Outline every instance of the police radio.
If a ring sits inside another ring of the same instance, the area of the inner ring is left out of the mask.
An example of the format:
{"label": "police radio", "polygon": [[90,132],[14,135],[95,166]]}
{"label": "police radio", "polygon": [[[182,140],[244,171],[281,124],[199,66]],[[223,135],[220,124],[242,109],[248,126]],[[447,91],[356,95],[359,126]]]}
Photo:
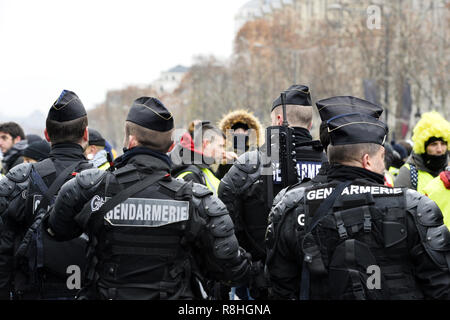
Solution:
{"label": "police radio", "polygon": [[294,130],[290,128],[287,120],[285,98],[286,100],[286,93],[282,91],[281,96],[281,100],[283,111],[283,121],[282,125],[279,130],[279,147],[280,155],[279,157],[281,173],[282,183],[283,188],[290,186],[298,182],[298,177],[296,165],[296,155],[294,139]]}
{"label": "police radio", "polygon": [[298,182],[298,175],[296,165],[296,156],[294,138],[294,130],[290,128],[287,119],[285,99],[286,101],[286,92],[281,92],[281,100],[283,111],[283,122],[281,126],[271,126],[266,129],[266,158],[263,164],[265,171],[264,179],[265,189],[267,192],[267,206],[270,211],[273,200],[273,183],[274,185],[273,174],[273,165],[278,163],[281,171],[281,185],[283,189]]}

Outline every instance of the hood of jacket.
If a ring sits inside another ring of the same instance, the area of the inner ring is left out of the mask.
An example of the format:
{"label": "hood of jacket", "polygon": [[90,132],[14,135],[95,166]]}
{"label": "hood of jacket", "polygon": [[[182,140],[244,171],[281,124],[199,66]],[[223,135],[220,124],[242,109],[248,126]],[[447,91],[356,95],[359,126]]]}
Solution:
{"label": "hood of jacket", "polygon": [[260,146],[263,142],[263,131],[262,126],[260,122],[253,114],[246,110],[240,109],[241,110],[236,110],[229,113],[222,117],[218,125],[218,127],[226,134],[228,129],[229,130],[232,128],[234,124],[241,122],[247,124],[249,128],[255,130],[256,136],[257,145]]}

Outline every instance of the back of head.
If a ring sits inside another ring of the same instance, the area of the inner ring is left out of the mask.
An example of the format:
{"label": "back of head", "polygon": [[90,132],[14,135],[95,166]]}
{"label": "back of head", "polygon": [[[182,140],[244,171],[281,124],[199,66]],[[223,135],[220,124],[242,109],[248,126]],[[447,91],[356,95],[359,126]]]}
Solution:
{"label": "back of head", "polygon": [[25,135],[23,130],[20,125],[14,122],[6,122],[1,124],[0,125],[0,132],[2,132],[10,134],[13,139],[20,137],[22,141],[23,140],[25,139]]}
{"label": "back of head", "polygon": [[330,140],[328,133],[327,122],[330,119],[341,114],[358,113],[366,114],[377,119],[381,116],[383,110],[380,106],[365,100],[351,96],[336,96],[317,101],[316,104],[322,122],[320,126],[320,140],[325,150],[327,150]]}
{"label": "back of head", "polygon": [[134,136],[137,142],[137,146],[145,147],[163,153],[167,152],[173,142],[172,135],[174,128],[174,123],[172,114],[167,109],[158,99],[151,97],[140,97],[134,101],[132,106],[128,114],[125,127],[126,135],[126,139],[125,143],[128,144],[130,136]]}
{"label": "back of head", "polygon": [[450,141],[450,123],[445,119],[436,111],[432,111],[423,114],[421,118],[414,128],[413,131],[412,141],[414,142],[413,151],[417,154],[422,154],[426,153],[426,143],[432,138],[440,138],[448,144]]}
{"label": "back of head", "polygon": [[[312,103],[309,88],[304,85],[291,85],[285,92],[286,117],[290,127],[302,127],[308,129],[310,128],[312,121]],[[271,113],[273,115],[272,119],[276,118],[279,116],[283,116],[283,102],[281,96],[274,100],[272,104]]]}
{"label": "back of head", "polygon": [[63,90],[58,99],[54,103],[49,110],[46,122],[46,130],[52,144],[63,143],[79,143],[83,137],[86,128],[88,124],[87,113],[81,101],[75,93],[67,90]]}

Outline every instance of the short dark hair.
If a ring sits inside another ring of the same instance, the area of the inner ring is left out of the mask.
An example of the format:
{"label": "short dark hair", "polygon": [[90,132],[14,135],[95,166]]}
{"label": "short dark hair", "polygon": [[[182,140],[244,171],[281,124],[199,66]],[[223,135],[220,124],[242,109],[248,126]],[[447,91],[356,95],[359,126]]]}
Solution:
{"label": "short dark hair", "polygon": [[212,142],[216,136],[220,136],[225,139],[226,139],[226,135],[217,127],[209,123],[207,123],[200,126],[195,127],[194,134],[194,143],[196,144],[195,148],[199,148],[198,144],[202,144],[203,140],[208,140]]}
{"label": "short dark hair", "polygon": [[83,117],[76,119],[68,121],[60,122],[53,120],[47,118],[46,123],[46,127],[48,135],[52,144],[59,143],[78,143],[82,138],[86,128],[88,125],[88,120],[87,116],[83,116]]}
{"label": "short dark hair", "polygon": [[338,145],[334,146],[329,144],[327,154],[330,163],[343,163],[351,161],[361,161],[363,156],[366,154],[372,156],[378,152],[381,146],[377,144],[373,143],[357,143],[359,144]]}
{"label": "short dark hair", "polygon": [[3,132],[10,134],[13,139],[14,139],[19,136],[23,141],[25,139],[25,135],[23,130],[20,125],[14,122],[8,122],[0,124],[0,131]]}
{"label": "short dark hair", "polygon": [[126,121],[125,127],[126,141],[128,141],[128,136],[131,135],[135,136],[137,141],[139,145],[153,150],[165,153],[167,152],[173,143],[172,134],[174,129],[164,132],[148,129],[130,121]]}

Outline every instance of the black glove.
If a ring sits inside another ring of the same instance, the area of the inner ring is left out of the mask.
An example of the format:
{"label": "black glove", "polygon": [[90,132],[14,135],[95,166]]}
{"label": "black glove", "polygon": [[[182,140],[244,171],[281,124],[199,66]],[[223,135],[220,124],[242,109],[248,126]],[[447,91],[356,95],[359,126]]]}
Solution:
{"label": "black glove", "polygon": [[269,281],[265,274],[264,269],[264,265],[262,261],[257,261],[252,263],[251,272],[251,279],[249,288],[252,298],[257,299],[267,299],[267,294],[269,286]]}

